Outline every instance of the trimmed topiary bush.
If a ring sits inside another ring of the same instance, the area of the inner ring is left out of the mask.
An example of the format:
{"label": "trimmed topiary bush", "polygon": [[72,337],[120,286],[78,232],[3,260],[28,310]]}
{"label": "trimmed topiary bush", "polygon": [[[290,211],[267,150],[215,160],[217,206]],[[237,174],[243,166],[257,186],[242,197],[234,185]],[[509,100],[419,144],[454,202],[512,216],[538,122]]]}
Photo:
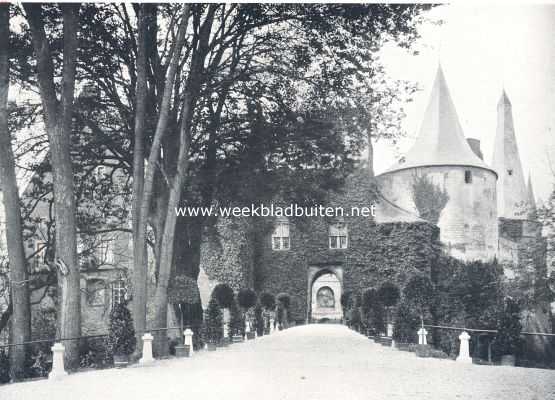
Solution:
{"label": "trimmed topiary bush", "polygon": [[498,357],[509,355],[517,355],[522,343],[520,336],[522,329],[520,318],[521,311],[518,302],[509,297],[505,299],[504,309],[499,315],[497,327],[498,332],[494,341],[492,349]]}
{"label": "trimmed topiary bush", "polygon": [[394,317],[393,338],[396,342],[403,343],[416,343],[418,326],[419,326],[419,316],[414,312],[406,301],[402,300],[398,306]]}
{"label": "trimmed topiary bush", "polygon": [[390,282],[386,282],[382,284],[378,290],[377,294],[382,304],[387,307],[391,307],[397,304],[400,297],[400,291],[398,287],[394,284]]}
{"label": "trimmed topiary bush", "polygon": [[291,298],[289,294],[285,293],[280,293],[276,297],[278,305],[282,306],[284,309],[289,310],[291,302]]}
{"label": "trimmed topiary bush", "polygon": [[211,298],[215,298],[221,308],[230,308],[235,299],[235,296],[233,290],[229,285],[224,283],[216,285],[212,293]]}
{"label": "trimmed topiary bush", "polygon": [[245,310],[247,310],[255,306],[257,301],[257,297],[255,291],[251,289],[247,288],[245,289],[240,289],[237,296],[238,303],[241,308]]}
{"label": "trimmed topiary bush", "polygon": [[205,312],[204,325],[203,331],[204,341],[211,344],[218,344],[222,340],[223,336],[223,315],[217,300],[214,297],[209,300],[208,306]]}
{"label": "trimmed topiary bush", "polygon": [[259,301],[257,303],[254,309],[255,327],[256,332],[258,336],[262,336],[264,333],[264,323],[263,308]]}
{"label": "trimmed topiary bush", "polygon": [[379,334],[384,332],[385,324],[385,310],[376,290],[372,288],[365,290],[362,296],[362,304],[361,308],[362,314],[362,322],[370,334],[374,333]]}
{"label": "trimmed topiary bush", "polygon": [[244,336],[245,330],[245,321],[242,313],[237,302],[238,301],[233,301],[230,308],[229,333],[230,337],[237,336]]}
{"label": "trimmed topiary bush", "polygon": [[272,311],[275,309],[276,305],[276,301],[274,295],[271,294],[267,292],[263,292],[260,296],[260,302],[262,306],[265,310]]}
{"label": "trimmed topiary bush", "polygon": [[110,314],[109,331],[109,335],[107,341],[107,350],[110,355],[115,356],[128,356],[132,354],[136,347],[136,339],[131,314],[125,302],[114,305]]}

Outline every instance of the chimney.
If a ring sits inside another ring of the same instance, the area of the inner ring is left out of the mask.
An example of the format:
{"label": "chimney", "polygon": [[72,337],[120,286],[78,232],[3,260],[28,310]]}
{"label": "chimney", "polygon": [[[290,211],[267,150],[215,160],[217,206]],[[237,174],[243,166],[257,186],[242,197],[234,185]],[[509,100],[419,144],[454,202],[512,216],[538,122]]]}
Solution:
{"label": "chimney", "polygon": [[479,158],[483,160],[483,155],[480,148],[480,140],[473,138],[467,138],[467,141],[471,149]]}

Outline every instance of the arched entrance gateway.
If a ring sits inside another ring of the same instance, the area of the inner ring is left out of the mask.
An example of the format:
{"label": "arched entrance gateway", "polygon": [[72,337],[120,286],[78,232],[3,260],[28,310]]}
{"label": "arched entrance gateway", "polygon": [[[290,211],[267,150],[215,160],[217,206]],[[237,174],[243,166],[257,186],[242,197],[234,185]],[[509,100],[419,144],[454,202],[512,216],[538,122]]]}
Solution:
{"label": "arched entrance gateway", "polygon": [[308,322],[336,321],[341,321],[343,317],[343,313],[341,305],[342,282],[343,272],[341,268],[333,267],[320,268],[314,267],[310,267],[308,273],[308,282],[307,311],[307,318]]}

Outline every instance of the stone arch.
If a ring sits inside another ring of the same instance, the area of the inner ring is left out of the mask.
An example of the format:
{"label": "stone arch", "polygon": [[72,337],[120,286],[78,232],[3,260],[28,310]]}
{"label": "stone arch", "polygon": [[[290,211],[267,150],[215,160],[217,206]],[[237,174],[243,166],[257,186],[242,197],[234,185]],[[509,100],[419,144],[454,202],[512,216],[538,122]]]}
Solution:
{"label": "stone arch", "polygon": [[[307,322],[316,322],[322,319],[340,321],[343,317],[343,315],[340,298],[343,290],[343,270],[339,267],[309,267],[308,272],[307,311]],[[318,300],[318,294],[324,294],[327,298],[328,307],[322,307]],[[334,297],[332,302],[329,295]]]}

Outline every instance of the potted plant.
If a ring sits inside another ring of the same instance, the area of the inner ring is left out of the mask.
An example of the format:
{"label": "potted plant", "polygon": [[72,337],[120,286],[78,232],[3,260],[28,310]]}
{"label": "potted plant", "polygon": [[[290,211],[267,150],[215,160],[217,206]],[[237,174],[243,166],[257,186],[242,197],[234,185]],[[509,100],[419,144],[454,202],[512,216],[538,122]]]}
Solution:
{"label": "potted plant", "polygon": [[236,301],[233,301],[230,308],[229,335],[233,343],[241,342],[244,340],[245,326],[245,322],[241,311]]}
{"label": "potted plant", "polygon": [[212,292],[211,298],[216,299],[217,303],[222,310],[223,314],[222,325],[224,334],[223,335],[223,340],[218,344],[224,346],[228,344],[229,333],[230,313],[230,308],[235,300],[235,295],[232,288],[228,285],[224,283],[216,285]]}
{"label": "potted plant", "polygon": [[257,302],[257,303],[254,309],[254,313],[255,329],[258,336],[263,336],[264,334],[265,327],[264,323],[263,308],[260,302]]}
{"label": "potted plant", "polygon": [[237,298],[239,305],[243,311],[246,324],[246,333],[247,339],[254,339],[255,335],[254,328],[255,323],[255,319],[253,309],[257,302],[257,298],[255,290],[250,289],[241,289],[238,293]]}
{"label": "potted plant", "polygon": [[272,316],[274,312],[276,305],[275,297],[271,293],[263,292],[260,297],[260,303],[263,308],[264,328],[264,334],[269,334],[271,330],[272,320]]}
{"label": "potted plant", "polygon": [[516,355],[521,345],[521,340],[520,335],[522,330],[522,326],[520,320],[520,316],[521,312],[520,307],[516,300],[509,297],[505,301],[503,309],[498,318],[497,328],[498,332],[493,345],[493,349],[497,356],[500,357],[501,365],[507,365],[512,366],[516,365]]}
{"label": "potted plant", "polygon": [[216,299],[214,297],[209,300],[207,309],[205,313],[203,334],[205,343],[206,343],[207,350],[212,351],[216,350],[217,344],[222,340],[223,336],[223,319],[222,312]]}
{"label": "potted plant", "polygon": [[109,331],[107,349],[112,356],[116,367],[125,367],[129,362],[129,357],[134,351],[136,347],[136,339],[131,314],[125,302],[114,305],[110,314]]}
{"label": "potted plant", "polygon": [[276,317],[277,315],[278,327],[280,330],[288,327],[289,312],[291,301],[289,294],[285,293],[281,293],[277,295]]}

